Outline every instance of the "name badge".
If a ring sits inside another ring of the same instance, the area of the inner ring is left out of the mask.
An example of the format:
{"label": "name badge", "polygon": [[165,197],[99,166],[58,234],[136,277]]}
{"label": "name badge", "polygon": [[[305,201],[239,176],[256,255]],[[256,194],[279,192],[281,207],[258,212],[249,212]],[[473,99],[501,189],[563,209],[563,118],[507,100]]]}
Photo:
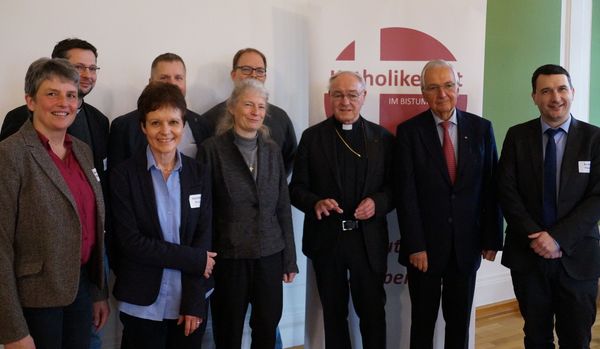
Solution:
{"label": "name badge", "polygon": [[92,171],[92,172],[94,175],[97,181],[100,182],[100,178],[96,169],[97,168],[93,168]]}
{"label": "name badge", "polygon": [[201,194],[193,194],[189,196],[190,209],[191,208],[199,208],[201,204]]}
{"label": "name badge", "polygon": [[578,165],[579,173],[590,173],[591,167],[591,161],[578,161]]}

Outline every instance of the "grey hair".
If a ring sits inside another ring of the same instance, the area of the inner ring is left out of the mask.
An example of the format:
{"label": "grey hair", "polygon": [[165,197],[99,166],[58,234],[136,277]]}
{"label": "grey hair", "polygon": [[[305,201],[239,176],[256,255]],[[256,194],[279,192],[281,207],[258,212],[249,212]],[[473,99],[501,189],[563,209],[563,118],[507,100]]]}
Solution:
{"label": "grey hair", "polygon": [[[230,111],[237,103],[242,95],[249,91],[255,92],[265,99],[265,102],[268,106],[268,98],[269,94],[263,83],[255,79],[244,79],[235,83],[235,86],[230,96],[227,100],[224,114],[219,121],[216,128],[216,134],[219,135],[227,132],[234,127],[234,117]],[[270,135],[269,128],[263,123],[259,131],[264,138],[269,138]]]}
{"label": "grey hair", "polygon": [[426,72],[431,68],[444,67],[450,68],[454,77],[454,82],[458,84],[459,81],[457,73],[452,64],[444,60],[439,59],[437,60],[432,60],[427,63],[426,64],[423,68],[420,76],[421,86],[421,91],[423,91],[425,87],[424,84],[424,80]]}
{"label": "grey hair", "polygon": [[351,75],[357,79],[359,83],[359,86],[361,90],[362,91],[366,90],[366,85],[363,77],[359,74],[357,72],[345,70],[341,70],[336,72],[329,78],[328,91],[330,91],[333,83],[339,76],[348,74]]}
{"label": "grey hair", "polygon": [[79,73],[68,60],[61,58],[41,58],[31,63],[28,69],[25,78],[24,90],[26,95],[34,97],[43,81],[56,77],[63,81],[71,81],[78,89],[79,83]]}

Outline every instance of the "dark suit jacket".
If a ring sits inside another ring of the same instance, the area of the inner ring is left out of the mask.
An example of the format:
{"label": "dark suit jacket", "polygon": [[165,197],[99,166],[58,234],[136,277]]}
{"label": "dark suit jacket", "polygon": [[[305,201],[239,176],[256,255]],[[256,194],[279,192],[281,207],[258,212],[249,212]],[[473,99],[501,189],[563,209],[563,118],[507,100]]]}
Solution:
{"label": "dark suit jacket", "polygon": [[[146,149],[147,142],[146,138],[141,129],[139,118],[139,114],[137,109],[113,120],[110,127],[110,133],[108,149],[108,159],[109,165],[112,169],[125,160],[131,157],[140,149]],[[188,109],[184,117],[189,125],[197,145],[200,145],[204,140],[212,135],[207,129],[206,123],[201,122],[201,116]]]}
{"label": "dark suit jacket", "polygon": [[291,211],[287,182],[279,147],[272,141],[259,136],[258,141],[257,159],[258,167],[257,177],[255,181],[234,141],[233,130],[212,138],[204,142],[199,150],[198,157],[200,161],[210,167],[213,184],[214,212],[214,248],[220,258],[247,258],[254,259],[272,255],[278,252],[283,252],[283,273],[298,272],[296,258]]}
{"label": "dark suit jacket", "polygon": [[[107,178],[105,172],[106,166],[109,130],[109,123],[108,119],[104,114],[94,107],[84,102],[82,108],[86,115],[92,144],[88,144],[92,150],[93,154],[94,165],[98,172],[103,184],[107,182]],[[3,122],[0,134],[0,141],[1,141],[17,131],[32,115],[25,104],[8,112]],[[81,136],[72,133],[70,127],[66,132],[78,138]]]}
{"label": "dark suit jacket", "polygon": [[399,260],[401,264],[408,265],[408,256],[415,252],[426,251],[428,258],[428,272],[435,274],[441,273],[448,264],[454,251],[460,271],[466,273],[473,273],[480,267],[482,249],[500,250],[502,246],[502,220],[495,194],[494,176],[497,163],[497,152],[491,123],[483,118],[457,109],[457,143],[458,159],[455,185],[451,184],[436,125],[432,113],[428,110],[397,126],[396,167],[395,175],[396,183],[397,212],[401,238]]}
{"label": "dark suit jacket", "polygon": [[[600,237],[597,224],[600,219],[600,129],[596,127],[572,118],[560,172],[560,183],[557,204],[558,222],[548,232],[560,245],[563,255],[560,260],[568,274],[573,278],[581,280],[600,277]],[[542,135],[540,118],[509,128],[503,147],[499,165],[498,191],[505,217],[508,224],[502,262],[508,268],[523,272],[531,270],[541,258],[529,246],[527,235],[544,230],[542,226],[543,166]],[[580,164],[586,160],[591,164],[589,172],[580,170]]]}
{"label": "dark suit jacket", "polygon": [[[159,221],[155,196],[151,175],[147,168],[146,149],[140,149],[135,155],[112,170],[110,174],[113,224],[113,230],[109,234],[111,262],[117,277],[113,291],[114,296],[119,300],[138,305],[149,305],[155,302],[159,292],[164,268],[181,270],[182,293],[181,314],[205,317],[205,294],[210,286],[210,280],[206,280],[203,275],[206,266],[207,252],[211,248],[212,226],[212,205],[210,179],[207,169],[188,157],[182,155],[182,168],[180,174],[181,200],[180,245],[164,242]],[[201,194],[201,206],[192,209],[189,198],[194,194]]]}
{"label": "dark suit jacket", "polygon": [[[314,210],[315,204],[321,199],[332,198],[341,203],[342,190],[336,148],[337,137],[333,117],[311,127],[304,131],[297,152],[290,188],[292,204],[305,213],[303,237],[303,253],[310,258],[332,252],[342,231],[340,215],[335,213],[317,220]],[[363,198],[369,197],[374,200],[376,212],[374,216],[360,223],[371,268],[377,272],[383,272],[387,269],[388,233],[386,216],[393,208],[391,182],[393,136],[382,127],[364,119],[367,166],[365,184],[361,194]]]}
{"label": "dark suit jacket", "polygon": [[[285,169],[288,176],[291,172],[295,155],[297,148],[297,141],[293,125],[288,115],[284,110],[273,104],[268,104],[267,114],[264,120],[264,124],[270,129],[270,137],[280,146]],[[221,102],[202,114],[202,122],[206,123],[207,127],[210,131],[210,136],[214,135],[219,119],[225,114],[226,102]]]}
{"label": "dark suit jacket", "polygon": [[[2,162],[0,169],[0,277],[2,281],[0,288],[0,343],[13,342],[29,334],[22,307],[46,308],[66,306],[74,301],[79,286],[81,259],[81,225],[75,201],[61,174],[39,139],[31,123],[27,120],[19,131],[0,143],[0,158]],[[95,243],[91,257],[87,264],[91,281],[100,289],[104,290],[103,295],[94,295],[96,300],[107,298],[103,268],[104,208],[100,184],[93,173],[92,153],[87,145],[73,137],[72,151],[94,192],[97,210]]]}

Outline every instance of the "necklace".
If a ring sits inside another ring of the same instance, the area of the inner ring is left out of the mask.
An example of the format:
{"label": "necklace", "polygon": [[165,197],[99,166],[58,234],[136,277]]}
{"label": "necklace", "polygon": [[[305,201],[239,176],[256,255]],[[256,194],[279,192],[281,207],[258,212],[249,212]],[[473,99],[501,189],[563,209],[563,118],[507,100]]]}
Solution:
{"label": "necklace", "polygon": [[173,168],[172,167],[170,168],[159,168],[159,170],[166,172],[172,172]]}
{"label": "necklace", "polygon": [[252,173],[255,169],[254,164],[255,166],[256,150],[255,150],[251,152],[250,158],[251,159],[247,160],[247,164],[250,171]]}
{"label": "necklace", "polygon": [[348,149],[359,158],[362,158],[361,154],[360,154],[356,151],[346,142],[337,129],[338,128],[334,128],[334,129],[336,133],[339,138]]}
{"label": "necklace", "polygon": [[162,172],[164,172],[168,173],[172,172],[175,166],[176,165],[173,165],[169,167],[163,167],[157,164],[156,167],[156,168]]}

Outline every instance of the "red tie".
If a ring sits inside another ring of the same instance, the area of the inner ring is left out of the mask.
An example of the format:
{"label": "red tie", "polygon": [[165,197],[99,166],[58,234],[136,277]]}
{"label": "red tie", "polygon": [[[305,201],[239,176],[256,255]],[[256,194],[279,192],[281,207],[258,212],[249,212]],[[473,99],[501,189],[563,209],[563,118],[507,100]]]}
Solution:
{"label": "red tie", "polygon": [[440,124],[444,130],[443,143],[443,150],[447,166],[450,179],[453,185],[455,183],[456,175],[456,162],[454,149],[451,138],[449,132],[450,121],[445,121]]}

